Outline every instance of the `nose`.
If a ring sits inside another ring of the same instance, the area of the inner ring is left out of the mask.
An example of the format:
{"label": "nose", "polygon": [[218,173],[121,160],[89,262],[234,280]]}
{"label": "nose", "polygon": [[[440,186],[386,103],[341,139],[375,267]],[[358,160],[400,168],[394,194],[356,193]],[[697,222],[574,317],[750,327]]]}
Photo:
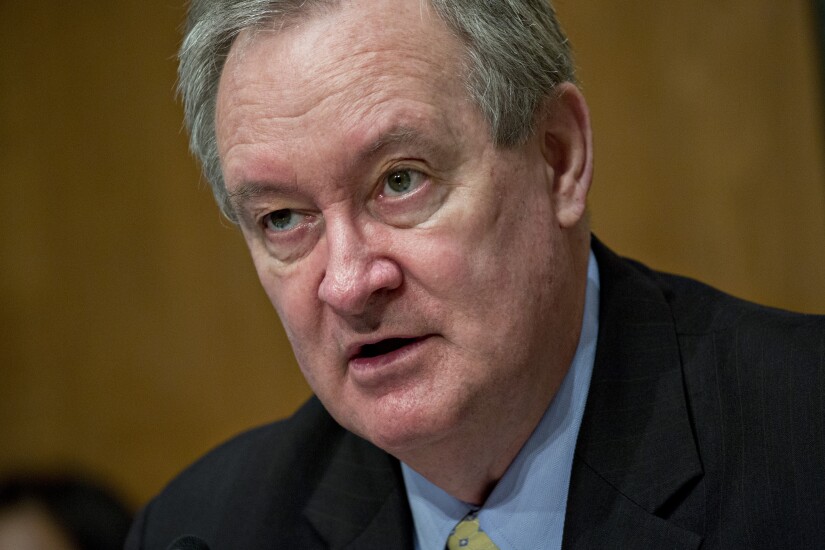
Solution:
{"label": "nose", "polygon": [[318,298],[330,306],[339,314],[345,316],[356,316],[364,314],[368,308],[372,298],[385,291],[397,289],[402,283],[403,276],[400,266],[394,261],[381,252],[388,247],[382,247],[378,236],[368,237],[351,223],[330,224],[327,219],[327,260],[326,269],[318,289]]}

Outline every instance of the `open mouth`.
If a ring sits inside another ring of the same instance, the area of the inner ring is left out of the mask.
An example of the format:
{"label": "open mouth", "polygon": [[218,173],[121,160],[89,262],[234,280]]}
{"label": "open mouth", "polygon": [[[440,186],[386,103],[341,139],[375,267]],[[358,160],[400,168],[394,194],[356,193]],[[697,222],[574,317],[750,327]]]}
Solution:
{"label": "open mouth", "polygon": [[391,338],[374,343],[362,346],[355,358],[371,358],[390,353],[410,344],[415,343],[423,338]]}

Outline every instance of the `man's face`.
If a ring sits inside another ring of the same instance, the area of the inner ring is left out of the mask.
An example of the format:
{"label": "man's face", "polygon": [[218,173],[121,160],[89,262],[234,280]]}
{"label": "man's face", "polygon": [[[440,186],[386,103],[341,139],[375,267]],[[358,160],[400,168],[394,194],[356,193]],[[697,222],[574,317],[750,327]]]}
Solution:
{"label": "man's face", "polygon": [[578,339],[580,288],[575,282],[568,239],[553,210],[553,171],[546,161],[541,132],[522,146],[499,150],[491,141],[487,123],[463,89],[462,45],[420,1],[354,0],[276,32],[243,33],[233,47],[221,81],[217,114],[217,135],[224,176],[262,285],[279,314],[305,377],[325,406],[342,425],[398,456],[434,444],[464,428],[481,425],[492,435],[532,428],[562,379]]}

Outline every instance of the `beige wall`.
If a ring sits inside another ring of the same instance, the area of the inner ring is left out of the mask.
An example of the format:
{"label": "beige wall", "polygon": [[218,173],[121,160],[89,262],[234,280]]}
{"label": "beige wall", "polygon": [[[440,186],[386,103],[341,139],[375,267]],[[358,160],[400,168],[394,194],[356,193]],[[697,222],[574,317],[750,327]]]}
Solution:
{"label": "beige wall", "polygon": [[738,295],[769,304],[807,311],[825,312],[825,147],[822,134],[821,92],[810,1],[737,0],[690,2],[567,0],[559,7],[577,51],[584,89],[591,102],[596,136],[596,179],[591,202],[595,231],[622,253],[641,258],[662,269],[693,275]]}
{"label": "beige wall", "polygon": [[[173,99],[174,57],[183,10],[177,4],[153,0],[0,3],[0,255],[0,472],[16,465],[76,464],[99,471],[137,504],[198,455],[240,429],[287,415],[308,395],[275,317],[259,288],[239,235],[219,216],[186,151],[179,106]],[[591,205],[595,232],[619,251],[662,268],[700,277],[733,293],[782,307],[825,312],[825,173],[819,85],[806,1],[734,0],[679,3],[655,1],[562,0],[558,7],[576,48],[581,78],[593,111],[598,165]]]}

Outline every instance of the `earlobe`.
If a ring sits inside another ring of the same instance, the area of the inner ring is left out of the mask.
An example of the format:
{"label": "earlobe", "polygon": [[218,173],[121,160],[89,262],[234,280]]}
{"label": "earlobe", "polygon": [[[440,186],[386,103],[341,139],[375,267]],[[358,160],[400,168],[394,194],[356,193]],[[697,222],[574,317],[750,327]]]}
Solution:
{"label": "earlobe", "polygon": [[592,177],[593,162],[592,139],[589,111],[585,99],[576,86],[570,83],[563,83],[558,86],[553,96],[549,98],[541,114],[537,126],[543,154],[548,188],[559,224],[564,228],[572,228],[583,219],[586,208],[586,201]]}

